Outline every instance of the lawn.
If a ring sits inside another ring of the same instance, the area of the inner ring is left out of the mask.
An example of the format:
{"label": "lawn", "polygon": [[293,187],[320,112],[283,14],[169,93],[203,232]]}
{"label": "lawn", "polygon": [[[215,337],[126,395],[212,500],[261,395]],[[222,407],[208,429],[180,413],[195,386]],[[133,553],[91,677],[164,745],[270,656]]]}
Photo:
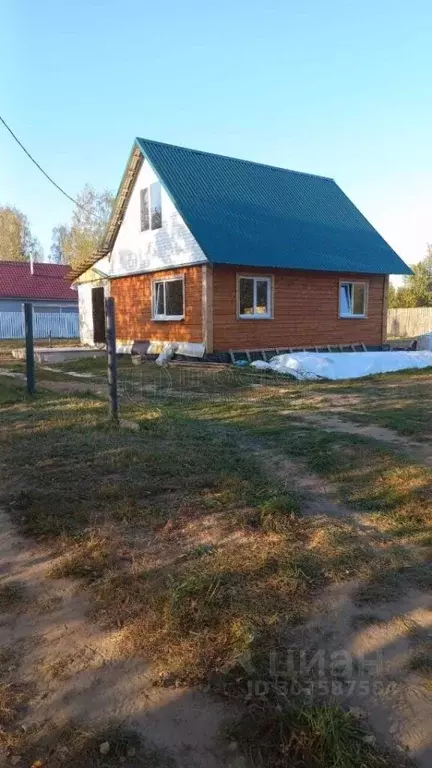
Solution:
{"label": "lawn", "polygon": [[[53,339],[35,339],[35,347],[61,346],[76,346],[80,344],[79,338],[56,339],[52,338]],[[25,347],[25,339],[4,339],[0,341],[0,354],[9,354],[12,350]]]}
{"label": "lawn", "polygon": [[[135,368],[129,356],[119,356],[118,361],[121,381],[133,387],[155,383],[155,391],[167,394],[171,389],[187,398],[189,393],[200,393],[223,397],[226,391],[250,389],[250,396],[262,396],[275,411],[288,408],[333,413],[341,419],[363,425],[373,424],[393,430],[400,435],[424,441],[432,440],[432,423],[429,416],[432,409],[432,373],[430,369],[408,371],[370,377],[359,380],[331,382],[296,382],[284,377],[248,369],[234,369],[230,366],[208,367],[196,364],[178,366],[174,365],[162,370],[150,362]],[[73,361],[53,366],[60,371],[75,371],[99,378],[105,376],[106,362],[104,358]],[[42,377],[48,372],[41,372]]]}
{"label": "lawn", "polygon": [[[422,441],[432,440],[432,425],[429,415],[432,408],[432,373],[430,369],[408,371],[370,377],[359,380],[331,382],[296,382],[284,377],[248,369],[235,369],[230,366],[207,366],[200,364],[171,365],[162,369],[152,363],[134,366],[129,355],[122,355],[117,358],[120,385],[125,398],[140,403],[144,397],[166,397],[172,394],[187,400],[189,396],[212,396],[219,399],[237,390],[239,395],[265,400],[267,410],[279,413],[281,409],[304,410],[331,413],[342,420],[360,425],[375,425],[393,430],[399,435]],[[53,365],[48,370],[37,364],[36,371],[39,380],[70,380],[68,373],[73,371],[87,379],[89,388],[106,382],[106,358],[84,358]],[[0,365],[16,372],[24,372],[24,363],[4,358]],[[266,412],[263,406],[259,413]]]}
{"label": "lawn", "polygon": [[[0,378],[2,481],[2,500],[22,533],[50,548],[57,558],[50,577],[78,579],[91,594],[92,618],[103,630],[120,632],[119,655],[149,659],[155,685],[181,686],[204,685],[215,694],[249,705],[228,733],[254,766],[306,768],[369,768],[402,765],[402,757],[388,756],[365,735],[365,724],[328,698],[288,697],[280,679],[269,671],[269,658],[287,632],[296,632],[309,618],[311,607],[325,592],[356,580],[353,602],[363,611],[415,589],[421,592],[432,586],[428,557],[432,543],[431,518],[432,472],[378,440],[328,431],[302,420],[302,413],[338,406],[353,419],[367,413],[371,422],[384,423],[382,404],[398,400],[402,411],[421,397],[421,409],[426,409],[431,374],[402,375],[352,383],[320,384],[279,383],[225,371],[195,377],[181,368],[170,368],[171,390],[212,396],[156,398],[149,390],[151,376],[166,375],[151,365],[140,397],[122,399],[122,416],[138,425],[134,431],[108,424],[104,399],[42,391],[30,402],[21,383]],[[74,365],[74,370],[101,373],[100,359]],[[265,683],[267,697],[250,698],[251,682]],[[0,600],[19,600],[19,591],[8,591]],[[400,432],[414,420],[405,409]],[[124,375],[141,376],[125,360]],[[420,416],[415,418],[425,437],[427,427]]]}

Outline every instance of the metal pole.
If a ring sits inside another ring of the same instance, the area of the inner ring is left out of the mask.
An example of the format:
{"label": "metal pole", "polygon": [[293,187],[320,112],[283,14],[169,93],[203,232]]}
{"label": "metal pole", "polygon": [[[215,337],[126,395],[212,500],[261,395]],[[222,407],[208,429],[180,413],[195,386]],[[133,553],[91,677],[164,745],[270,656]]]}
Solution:
{"label": "metal pole", "polygon": [[107,297],[105,301],[106,329],[107,358],[108,364],[108,381],[109,403],[109,415],[111,420],[118,422],[119,415],[118,412],[118,397],[116,351],[115,307],[115,301],[113,297]]}
{"label": "metal pole", "polygon": [[26,367],[27,389],[29,394],[32,395],[35,393],[35,374],[34,351],[33,328],[33,311],[32,304],[27,301],[24,305],[25,334],[26,350]]}

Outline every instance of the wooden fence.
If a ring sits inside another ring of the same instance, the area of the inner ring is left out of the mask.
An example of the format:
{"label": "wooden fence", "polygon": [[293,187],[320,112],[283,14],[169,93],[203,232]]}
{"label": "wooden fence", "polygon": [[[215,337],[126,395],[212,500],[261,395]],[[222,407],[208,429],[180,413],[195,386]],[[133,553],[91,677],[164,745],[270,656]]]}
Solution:
{"label": "wooden fence", "polygon": [[432,332],[432,307],[420,307],[416,308],[405,308],[389,309],[387,319],[387,334],[388,338],[394,337],[397,338],[411,338],[425,333]]}

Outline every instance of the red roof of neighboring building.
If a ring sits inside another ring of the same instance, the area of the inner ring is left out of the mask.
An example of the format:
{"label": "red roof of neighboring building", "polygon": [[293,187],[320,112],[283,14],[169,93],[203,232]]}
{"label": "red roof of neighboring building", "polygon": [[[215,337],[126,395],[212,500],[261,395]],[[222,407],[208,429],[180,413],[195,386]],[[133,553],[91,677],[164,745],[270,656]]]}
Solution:
{"label": "red roof of neighboring building", "polygon": [[64,301],[77,301],[77,291],[70,288],[70,270],[68,266],[45,263],[34,263],[32,275],[29,262],[14,262],[0,261],[0,299],[18,299]]}

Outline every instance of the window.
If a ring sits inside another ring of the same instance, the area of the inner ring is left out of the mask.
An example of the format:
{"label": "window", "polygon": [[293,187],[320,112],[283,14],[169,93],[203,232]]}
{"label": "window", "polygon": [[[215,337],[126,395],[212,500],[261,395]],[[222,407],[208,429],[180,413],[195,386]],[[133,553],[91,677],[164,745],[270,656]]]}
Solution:
{"label": "window", "polygon": [[240,318],[249,319],[267,319],[271,318],[271,277],[244,277],[240,276],[238,279],[238,314]]}
{"label": "window", "polygon": [[161,228],[162,224],[161,207],[161,186],[159,182],[156,182],[150,185],[151,214],[151,229],[153,230]]}
{"label": "window", "polygon": [[184,316],[184,278],[179,278],[157,281],[153,282],[153,320],[181,320]]}
{"label": "window", "polygon": [[140,191],[140,211],[141,227],[141,231],[148,230],[150,228],[149,213],[149,200],[148,202],[149,194],[149,189],[145,188]]}
{"label": "window", "polygon": [[365,317],[367,309],[367,283],[363,282],[340,282],[340,301],[339,311],[340,317]]}
{"label": "window", "polygon": [[160,182],[154,182],[149,187],[145,188],[140,191],[140,211],[141,231],[160,229],[162,225],[161,196],[161,187]]}

